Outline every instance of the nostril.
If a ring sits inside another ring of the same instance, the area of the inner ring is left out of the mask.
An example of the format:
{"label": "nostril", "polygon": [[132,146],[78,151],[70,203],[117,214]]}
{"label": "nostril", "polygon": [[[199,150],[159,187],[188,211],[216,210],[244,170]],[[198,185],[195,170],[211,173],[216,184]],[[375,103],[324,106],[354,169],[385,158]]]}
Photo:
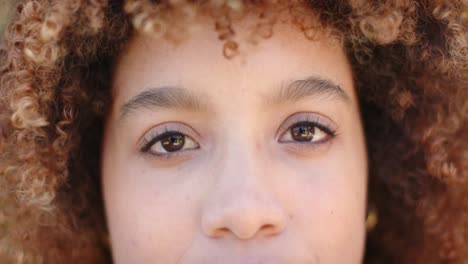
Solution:
{"label": "nostril", "polygon": [[[240,234],[239,231],[239,230],[232,229],[226,226],[227,227],[221,227],[210,229],[212,230],[205,233],[208,235],[214,238],[227,237],[232,235],[237,236],[242,236],[241,232]],[[249,234],[242,234],[244,235],[249,236]]]}
{"label": "nostril", "polygon": [[215,237],[220,237],[226,235],[226,234],[231,232],[230,231],[229,229],[224,227],[225,228],[220,228],[216,230],[215,231],[213,235]]}
{"label": "nostril", "polygon": [[263,225],[260,230],[260,233],[264,233],[266,235],[273,235],[277,233],[278,227],[272,224],[265,224],[267,225]]}

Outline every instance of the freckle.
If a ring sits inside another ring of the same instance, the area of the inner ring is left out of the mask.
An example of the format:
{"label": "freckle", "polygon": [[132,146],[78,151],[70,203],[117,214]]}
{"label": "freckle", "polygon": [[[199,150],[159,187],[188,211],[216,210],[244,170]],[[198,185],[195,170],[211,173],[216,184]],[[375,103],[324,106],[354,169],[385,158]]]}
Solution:
{"label": "freckle", "polygon": [[295,216],[292,214],[293,213],[289,214],[289,218],[291,219]]}
{"label": "freckle", "polygon": [[138,246],[137,245],[136,241],[132,238],[131,241],[131,245],[134,247]]}
{"label": "freckle", "polygon": [[320,258],[318,254],[316,252],[314,255],[315,259],[315,263],[320,263]]}
{"label": "freckle", "polygon": [[186,195],[185,198],[186,201],[189,201],[190,200],[190,196],[188,195]]}

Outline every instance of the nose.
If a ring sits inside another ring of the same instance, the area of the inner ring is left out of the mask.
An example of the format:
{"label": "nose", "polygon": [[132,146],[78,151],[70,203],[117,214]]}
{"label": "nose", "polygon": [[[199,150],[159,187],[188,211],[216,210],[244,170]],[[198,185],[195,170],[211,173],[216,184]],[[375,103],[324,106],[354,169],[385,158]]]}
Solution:
{"label": "nose", "polygon": [[227,236],[231,234],[242,240],[250,239],[256,236],[270,236],[281,233],[285,226],[285,218],[282,212],[275,206],[268,202],[255,198],[255,193],[239,193],[240,197],[234,198],[233,196],[224,202],[219,201],[204,213],[202,219],[202,226],[205,234],[211,237],[218,237]]}
{"label": "nose", "polygon": [[253,159],[246,161],[246,154],[243,158],[233,158],[234,162],[225,162],[216,174],[217,181],[207,196],[207,200],[203,206],[201,223],[203,231],[208,237],[221,237],[233,235],[239,239],[244,240],[251,239],[257,236],[271,236],[279,234],[285,229],[287,216],[284,209],[279,203],[272,184],[269,184],[267,175],[265,175],[267,166],[262,166],[261,163]]}

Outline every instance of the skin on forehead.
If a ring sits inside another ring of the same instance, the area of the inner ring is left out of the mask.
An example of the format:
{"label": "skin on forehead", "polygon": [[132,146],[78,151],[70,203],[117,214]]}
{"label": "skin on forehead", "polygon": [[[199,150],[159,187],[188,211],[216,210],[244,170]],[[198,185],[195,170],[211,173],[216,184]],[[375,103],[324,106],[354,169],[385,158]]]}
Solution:
{"label": "skin on forehead", "polygon": [[[268,40],[263,40],[255,45],[248,41],[249,36],[256,19],[243,19],[233,26],[238,31],[235,40],[240,44],[240,54],[229,61],[222,56],[223,42],[219,40],[216,30],[206,30],[206,27],[212,28],[213,21],[206,17],[201,16],[197,19],[198,23],[187,26],[187,35],[189,39],[185,41],[184,46],[195,45],[202,48],[195,54],[186,49],[180,48],[180,44],[176,44],[163,38],[159,39],[153,39],[149,36],[137,34],[131,41],[131,46],[141,47],[121,55],[120,64],[125,64],[128,57],[131,61],[135,56],[142,58],[136,66],[125,71],[133,70],[144,87],[124,84],[126,75],[115,74],[114,87],[125,86],[135,87],[135,89],[150,88],[151,78],[144,69],[146,64],[150,63],[154,59],[151,54],[157,54],[157,59],[163,59],[169,57],[180,71],[191,73],[192,78],[209,78],[211,68],[217,66],[223,67],[223,73],[230,78],[230,71],[236,67],[243,67],[243,72],[267,75],[263,79],[273,81],[268,72],[262,70],[263,62],[270,61],[278,71],[286,71],[291,77],[268,88],[266,92],[260,91],[265,98],[283,83],[313,77],[308,70],[300,67],[286,69],[282,63],[292,55],[298,56],[298,60],[308,60],[300,54],[290,54],[284,47],[312,52],[309,56],[322,63],[314,67],[313,72],[324,80],[328,80],[340,86],[349,97],[356,101],[352,78],[343,78],[337,81],[335,76],[329,76],[325,69],[331,66],[342,77],[349,76],[351,68],[341,47],[334,47],[334,52],[332,60],[320,53],[323,49],[331,49],[330,45],[337,45],[337,41],[329,38],[323,38],[312,41],[302,37],[297,40],[297,35],[302,33],[286,22],[279,22],[274,25],[273,33],[277,35],[281,33],[284,37],[275,39],[278,45],[274,45]],[[122,105],[124,100],[128,102],[130,95],[134,95],[134,90],[124,89],[113,89],[115,100],[114,106]],[[189,61],[197,59],[200,66],[197,70],[184,71],[184,67]],[[156,71],[162,74],[169,65],[162,65],[157,69],[149,69],[154,75]],[[212,56],[217,60],[204,63],[203,57]],[[274,61],[270,59],[272,49],[276,48]],[[168,85],[175,85],[181,80],[177,79]],[[238,85],[234,90],[243,89],[243,87]],[[225,87],[225,91],[233,90],[230,87]],[[310,46],[316,46],[316,49],[309,49]],[[346,63],[336,64],[337,60]],[[157,41],[158,45],[154,45]]]}
{"label": "skin on forehead", "polygon": [[[361,263],[364,243],[364,223],[367,177],[367,162],[359,112],[350,66],[341,47],[328,45],[328,41],[309,41],[290,24],[275,25],[273,37],[254,46],[241,41],[241,55],[229,61],[222,54],[222,42],[218,40],[211,21],[202,21],[191,33],[190,37],[178,45],[138,34],[134,36],[118,62],[113,83],[113,107],[107,121],[104,137],[102,169],[103,190],[114,263],[339,263],[345,260],[349,263]],[[184,133],[200,147],[169,157],[158,157],[141,151],[143,141],[171,130]],[[337,135],[324,144],[279,143],[282,138],[296,122],[315,121],[336,131]],[[247,29],[240,27],[238,33],[239,40],[247,35]],[[189,107],[200,104],[205,107]],[[129,112],[121,117],[126,108]]]}

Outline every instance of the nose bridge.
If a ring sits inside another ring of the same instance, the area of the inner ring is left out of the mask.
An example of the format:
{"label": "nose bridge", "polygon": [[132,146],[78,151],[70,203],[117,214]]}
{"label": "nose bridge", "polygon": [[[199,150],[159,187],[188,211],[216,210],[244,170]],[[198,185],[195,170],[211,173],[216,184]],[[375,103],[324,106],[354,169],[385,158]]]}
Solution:
{"label": "nose bridge", "polygon": [[[220,157],[216,172],[216,189],[222,197],[229,197],[231,194],[237,197],[236,201],[248,200],[253,198],[257,199],[266,194],[269,190],[268,183],[266,178],[268,169],[266,160],[264,150],[261,146],[261,139],[256,136],[254,132],[238,130],[226,135],[228,144],[225,145],[223,153],[220,153]],[[239,197],[242,192],[243,196]]]}
{"label": "nose bridge", "polygon": [[[252,188],[253,184],[260,184],[265,175],[267,167],[265,166],[266,162],[264,150],[261,146],[261,139],[251,126],[240,123],[234,126],[238,129],[228,131],[223,133],[223,142],[227,142],[220,148],[216,166],[216,183],[218,187],[227,187],[231,189],[234,187],[239,188],[248,187]],[[242,123],[249,123],[246,117]]]}
{"label": "nose bridge", "polygon": [[264,157],[254,140],[249,143],[245,136],[243,142],[235,143],[238,140],[233,140],[231,145],[226,148],[220,159],[220,163],[216,165],[216,179],[215,183],[212,187],[203,208],[202,217],[202,228],[208,236],[221,236],[229,234],[233,234],[240,239],[248,239],[254,237],[257,233],[261,233],[265,235],[270,235],[281,232],[285,224],[285,216],[283,209],[279,203],[274,190],[269,184],[267,175],[268,171]]}

